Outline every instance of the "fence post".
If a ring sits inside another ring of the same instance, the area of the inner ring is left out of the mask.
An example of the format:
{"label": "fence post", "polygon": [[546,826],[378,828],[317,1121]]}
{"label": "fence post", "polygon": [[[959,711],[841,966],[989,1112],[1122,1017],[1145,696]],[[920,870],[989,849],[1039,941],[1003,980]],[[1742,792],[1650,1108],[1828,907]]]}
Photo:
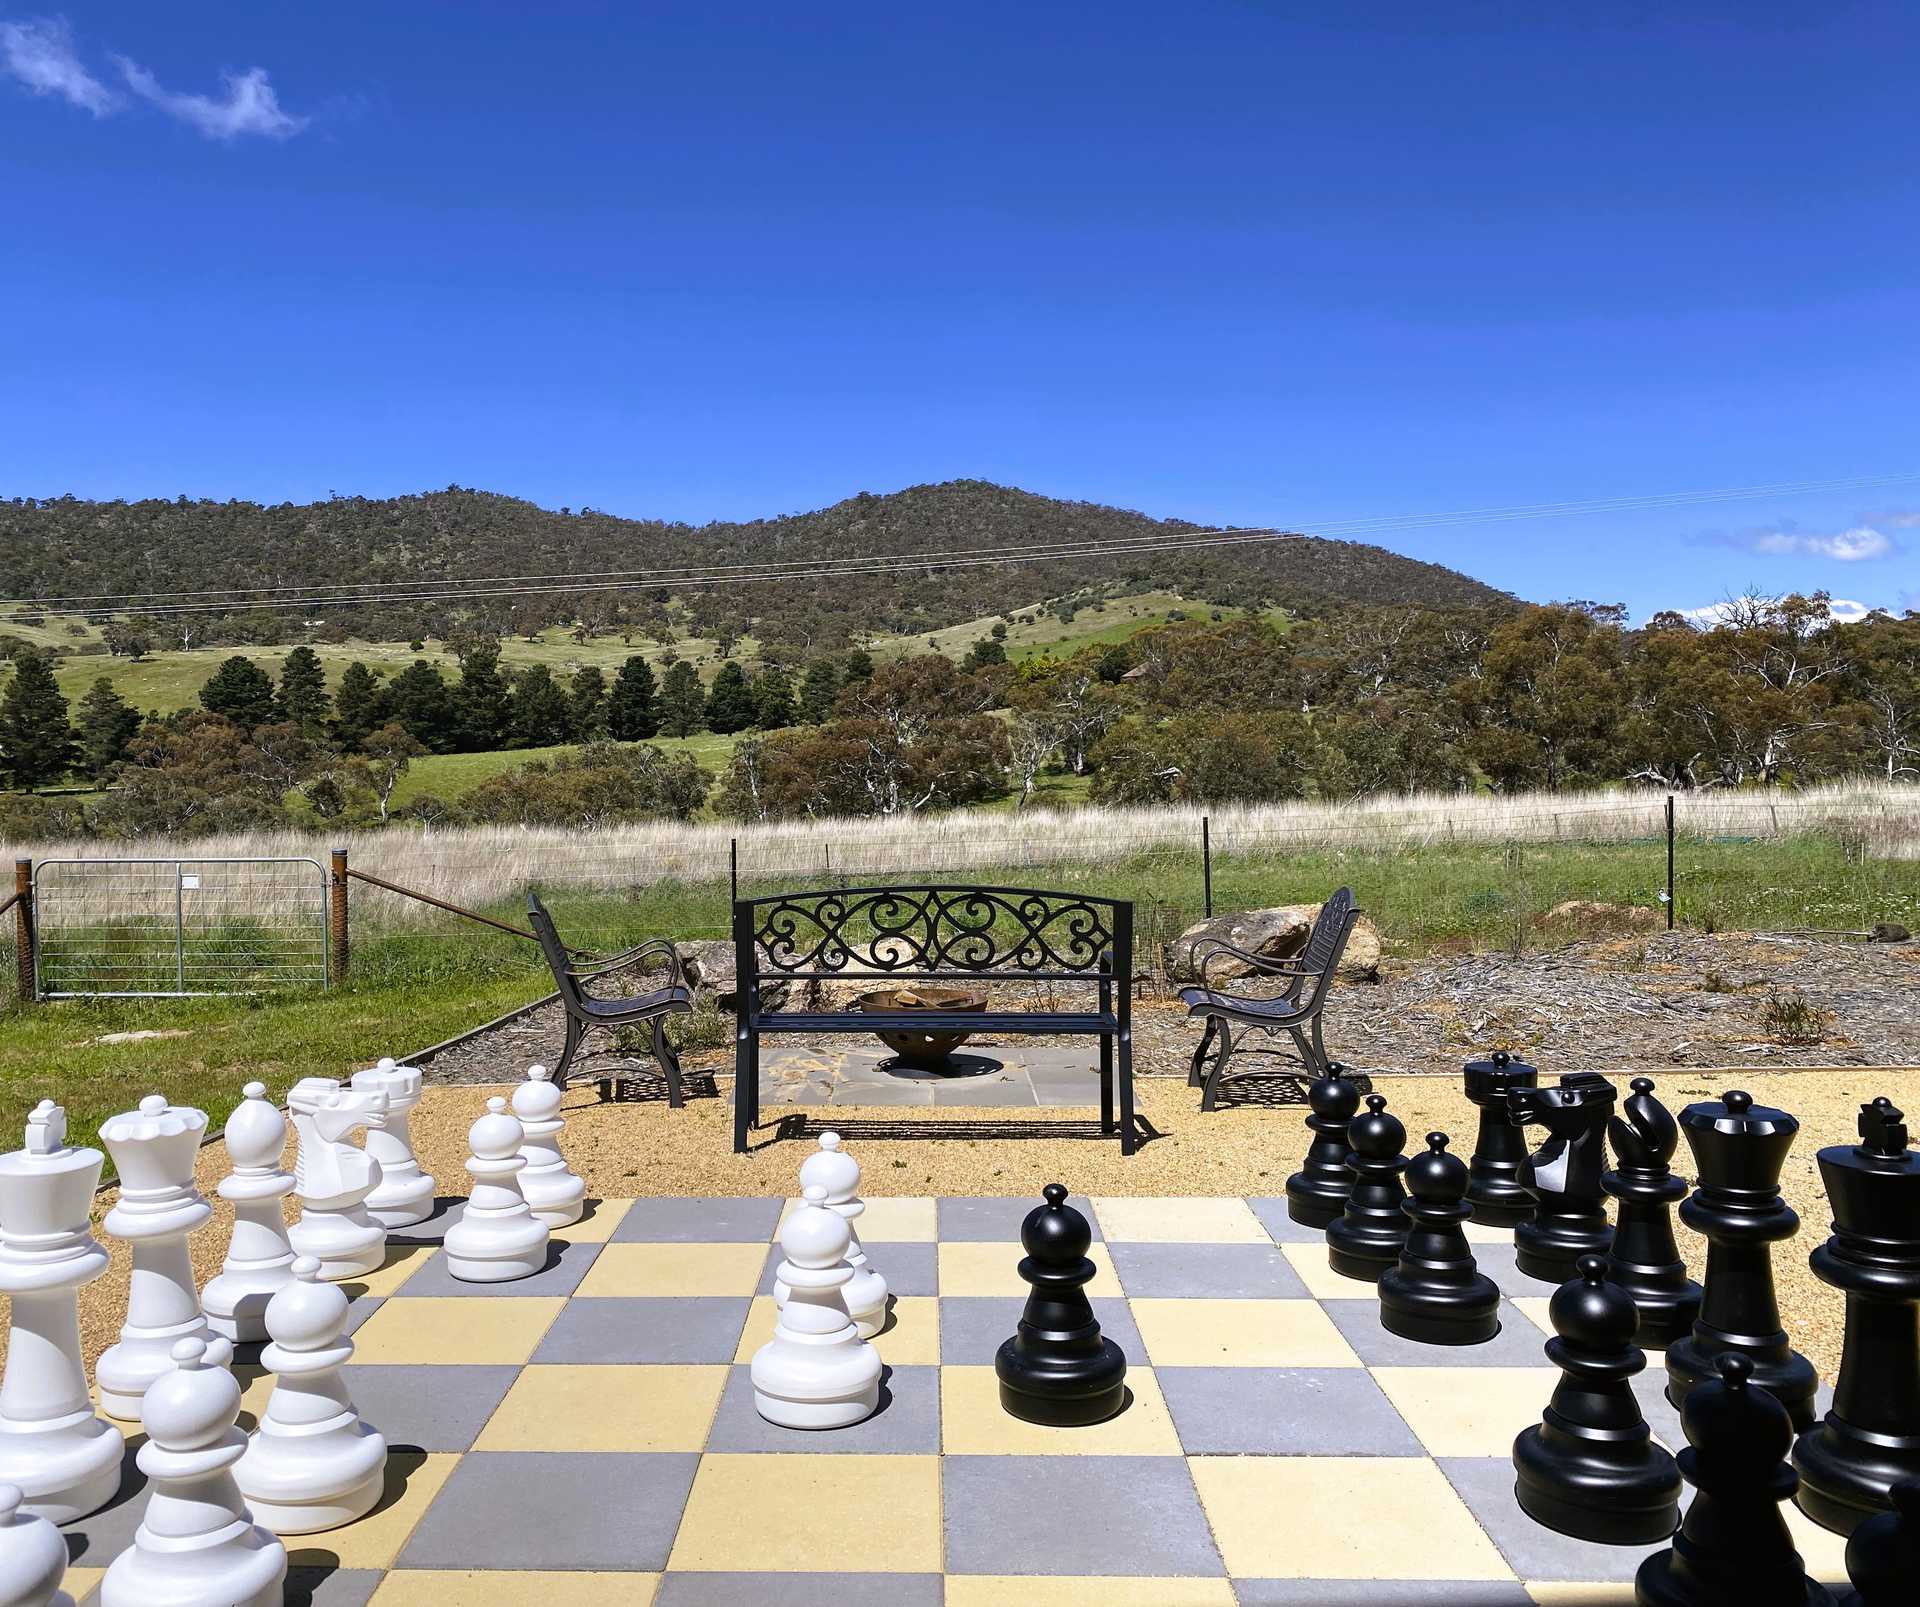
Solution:
{"label": "fence post", "polygon": [[730,905],[738,902],[738,863],[737,838],[729,838],[730,864]]}
{"label": "fence post", "polygon": [[348,979],[351,952],[348,889],[348,858],[346,848],[334,848],[330,855],[329,900],[329,928],[333,967],[331,985],[335,988],[343,987]]}
{"label": "fence post", "polygon": [[1674,930],[1675,922],[1674,891],[1676,816],[1674,793],[1667,794],[1665,810],[1666,838],[1666,924],[1668,931]]}
{"label": "fence post", "polygon": [[33,866],[31,858],[18,858],[15,867],[15,901],[16,951],[18,997],[22,1003],[37,1003],[37,993],[34,955],[35,933],[35,914],[33,900]]}
{"label": "fence post", "polygon": [[1210,818],[1203,814],[1202,821],[1203,893],[1204,913],[1207,918],[1211,918],[1213,914],[1213,901],[1210,846]]}

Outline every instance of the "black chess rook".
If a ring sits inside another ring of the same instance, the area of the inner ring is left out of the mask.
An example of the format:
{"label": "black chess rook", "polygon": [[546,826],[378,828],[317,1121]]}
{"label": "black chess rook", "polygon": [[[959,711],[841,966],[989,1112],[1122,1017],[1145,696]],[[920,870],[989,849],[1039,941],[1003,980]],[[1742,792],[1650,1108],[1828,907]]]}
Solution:
{"label": "black chess rook", "polygon": [[1630,1094],[1607,1126],[1617,1166],[1603,1175],[1602,1188],[1616,1203],[1616,1224],[1608,1257],[1608,1280],[1631,1295],[1640,1317],[1635,1343],[1661,1350],[1689,1332],[1699,1312],[1702,1290],[1688,1275],[1672,1230],[1671,1207],[1687,1193],[1685,1182],[1672,1173],[1669,1164],[1679,1141],[1679,1127],[1668,1108],[1655,1097],[1652,1079],[1633,1078]]}
{"label": "black chess rook", "polygon": [[1349,1125],[1359,1107],[1360,1093],[1342,1066],[1334,1065],[1311,1085],[1308,1096],[1311,1113],[1305,1121],[1313,1136],[1300,1170],[1288,1178],[1285,1187],[1289,1218],[1300,1224],[1321,1229],[1342,1215],[1356,1179],[1349,1167]]}
{"label": "black chess rook", "polygon": [[1385,1097],[1375,1093],[1366,1098],[1367,1111],[1351,1122],[1348,1135],[1353,1151],[1349,1163],[1356,1180],[1342,1217],[1328,1225],[1326,1234],[1330,1267],[1344,1276],[1374,1283],[1399,1260],[1412,1224],[1403,1209],[1406,1196],[1401,1177],[1408,1163],[1402,1151],[1405,1140],[1404,1124],[1386,1111]]}
{"label": "black chess rook", "polygon": [[1462,1228],[1470,1213],[1463,1200],[1468,1180],[1467,1165],[1447,1152],[1448,1135],[1436,1132],[1427,1135],[1427,1150],[1409,1162],[1404,1179],[1410,1196],[1403,1208],[1411,1224],[1398,1264],[1382,1272],[1379,1282],[1382,1326],[1392,1333],[1424,1344],[1471,1345],[1492,1340],[1500,1331],[1498,1287],[1478,1269]]}
{"label": "black chess rook", "polygon": [[1479,1111],[1477,1134],[1469,1165],[1469,1182],[1465,1198],[1476,1224],[1510,1228],[1533,1217],[1536,1202],[1520,1178],[1528,1157],[1527,1137],[1509,1113],[1507,1096],[1509,1089],[1537,1086],[1537,1068],[1512,1058],[1506,1051],[1495,1051],[1489,1058],[1466,1063],[1463,1068],[1464,1092]]}
{"label": "black chess rook", "polygon": [[1605,1133],[1617,1094],[1610,1081],[1594,1072],[1564,1073],[1556,1086],[1515,1086],[1508,1091],[1509,1114],[1518,1124],[1542,1126],[1548,1136],[1522,1168],[1521,1179],[1536,1203],[1532,1218],[1515,1225],[1516,1264],[1523,1273],[1559,1285],[1573,1278],[1582,1255],[1607,1255],[1613,1235],[1606,1214],[1601,1182],[1605,1164]]}
{"label": "black chess rook", "polygon": [[1031,1288],[1016,1333],[1001,1345],[995,1359],[1002,1407],[1015,1417],[1043,1425],[1069,1427],[1096,1423],[1117,1414],[1126,1403],[1126,1360],[1117,1343],[1103,1336],[1084,1289],[1097,1270],[1087,1254],[1092,1231],[1084,1215],[1066,1203],[1069,1190],[1055,1182],[1042,1190],[1045,1203],[1027,1214],[1020,1233],[1025,1254],[1017,1270]]}

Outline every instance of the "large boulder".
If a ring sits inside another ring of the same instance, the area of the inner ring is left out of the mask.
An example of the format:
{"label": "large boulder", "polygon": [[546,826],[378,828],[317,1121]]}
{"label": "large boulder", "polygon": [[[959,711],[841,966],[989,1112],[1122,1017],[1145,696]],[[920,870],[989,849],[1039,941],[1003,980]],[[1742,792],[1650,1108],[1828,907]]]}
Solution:
{"label": "large boulder", "polygon": [[[724,1014],[736,1013],[737,1007],[736,963],[733,944],[725,939],[677,943],[689,982],[693,983],[695,1011],[708,1006]],[[782,1008],[791,990],[787,982],[763,984],[761,991],[763,1008]]]}
{"label": "large boulder", "polygon": [[1650,931],[1657,927],[1661,920],[1660,912],[1648,906],[1624,905],[1590,900],[1568,899],[1554,906],[1541,919],[1541,925],[1569,938],[1599,937],[1622,932]]}
{"label": "large boulder", "polygon": [[[1194,945],[1204,939],[1219,939],[1266,959],[1282,961],[1295,959],[1304,951],[1321,906],[1316,904],[1272,907],[1215,916],[1190,926],[1164,948],[1163,960],[1169,979],[1180,983],[1201,982],[1200,968],[1193,958]],[[1382,949],[1380,935],[1370,919],[1361,914],[1351,931],[1336,976],[1349,980],[1378,981]],[[1248,976],[1256,968],[1232,956],[1222,956],[1208,967],[1207,979],[1216,984]]]}

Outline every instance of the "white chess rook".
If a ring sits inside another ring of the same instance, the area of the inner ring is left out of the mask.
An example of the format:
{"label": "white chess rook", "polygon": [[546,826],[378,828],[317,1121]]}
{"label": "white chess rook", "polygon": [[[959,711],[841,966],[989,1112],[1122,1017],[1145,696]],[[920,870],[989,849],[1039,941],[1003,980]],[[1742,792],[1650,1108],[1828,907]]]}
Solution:
{"label": "white chess rook", "polygon": [[294,1263],[294,1280],[274,1296],[266,1311],[266,1326],[272,1337],[261,1358],[276,1380],[260,1423],[235,1469],[235,1480],[258,1522],[278,1534],[305,1534],[340,1527],[368,1513],[381,1497],[387,1453],[385,1438],[362,1420],[348,1395],[341,1371],[354,1354],[354,1342],[343,1333],[349,1302],[340,1287],[318,1281],[319,1262],[309,1256]]}
{"label": "white chess rook", "polygon": [[[845,1149],[840,1135],[831,1131],[820,1134],[817,1151],[801,1164],[799,1179],[803,1194],[808,1186],[817,1184],[825,1190],[825,1205],[849,1223],[850,1241],[846,1258],[854,1274],[843,1291],[845,1302],[862,1339],[872,1339],[886,1323],[888,1288],[883,1276],[870,1263],[854,1224],[867,1207],[857,1193],[862,1175],[860,1165]],[[784,1305],[789,1291],[776,1273],[774,1296],[777,1307]]]}
{"label": "white chess rook", "polygon": [[790,1292],[780,1308],[774,1337],[756,1351],[750,1368],[756,1406],[762,1417],[780,1426],[802,1429],[829,1429],[858,1423],[878,1409],[881,1369],[879,1354],[860,1337],[841,1294],[853,1274],[844,1257],[852,1234],[847,1220],[825,1206],[826,1190],[817,1184],[805,1188],[803,1203],[790,1214],[779,1235],[784,1258],[778,1273]]}
{"label": "white chess rook", "polygon": [[448,1269],[453,1278],[471,1282],[508,1281],[533,1275],[545,1267],[549,1241],[548,1226],[533,1215],[518,1185],[517,1176],[527,1165],[520,1153],[525,1134],[520,1122],[507,1112],[507,1100],[496,1095],[487,1101],[487,1112],[469,1129],[471,1156],[464,1166],[474,1179],[467,1204],[445,1235],[444,1246]]}
{"label": "white chess rook", "polygon": [[290,1280],[293,1257],[281,1200],[295,1188],[295,1178],[280,1167],[288,1126],[259,1081],[248,1083],[243,1089],[243,1101],[228,1118],[223,1136],[233,1170],[218,1184],[218,1193],[233,1205],[235,1218],[229,1249],[221,1271],[203,1287],[201,1298],[209,1328],[232,1343],[252,1343],[265,1339],[264,1312],[271,1297]]}
{"label": "white chess rook", "polygon": [[149,1439],[136,1458],[153,1491],[132,1545],[111,1563],[99,1590],[103,1607],[281,1607],[288,1556],[281,1541],[252,1521],[231,1473],[246,1449],[246,1437],[235,1424],[241,1401],[241,1388],[218,1358],[227,1348],[216,1338],[213,1349],[198,1339],[185,1339],[173,1347],[173,1368],[147,1390],[141,1418]]}
{"label": "white chess rook", "polygon": [[335,1282],[363,1276],[379,1268],[385,1259],[386,1230],[369,1215],[365,1202],[381,1181],[379,1162],[347,1139],[356,1128],[378,1129],[386,1121],[387,1099],[382,1093],[343,1089],[336,1079],[309,1077],[296,1082],[287,1097],[297,1136],[296,1190],[302,1202],[302,1215],[288,1233],[293,1250],[321,1261],[321,1278]]}
{"label": "white chess rook", "polygon": [[356,1091],[386,1094],[388,1102],[386,1122],[368,1130],[365,1147],[381,1168],[380,1181],[365,1202],[370,1217],[387,1229],[403,1228],[426,1220],[432,1213],[435,1196],[435,1180],[421,1170],[412,1147],[408,1116],[421,1100],[423,1079],[420,1069],[399,1065],[390,1057],[381,1059],[374,1068],[354,1073],[350,1084]]}
{"label": "white chess rook", "polygon": [[48,1519],[22,1511],[23,1491],[16,1485],[0,1482],[0,1607],[74,1607],[72,1596],[60,1589],[68,1559],[66,1540]]}
{"label": "white chess rook", "polygon": [[172,1348],[183,1339],[204,1340],[209,1334],[190,1257],[188,1236],[212,1217],[212,1207],[193,1185],[195,1157],[209,1120],[200,1109],[171,1106],[162,1095],[143,1097],[137,1110],[110,1118],[99,1130],[118,1172],[121,1192],[103,1224],[108,1235],[131,1243],[133,1261],[127,1317],[118,1342],[97,1358],[95,1378],[101,1408],[108,1416],[125,1421],[139,1420],[142,1396],[153,1381],[172,1369]]}
{"label": "white chess rook", "polygon": [[533,1214],[551,1229],[567,1226],[581,1219],[585,1189],[585,1181],[572,1172],[560,1150],[557,1138],[566,1124],[557,1114],[564,1093],[553,1084],[548,1067],[537,1065],[529,1067],[527,1078],[513,1093],[512,1108],[526,1135],[520,1153],[527,1164],[517,1182]]}
{"label": "white chess rook", "polygon": [[77,1291],[105,1273],[110,1257],[89,1232],[90,1208],[105,1158],[98,1149],[67,1146],[65,1110],[48,1099],[37,1106],[26,1123],[25,1148],[0,1157],[0,1291],[9,1296],[10,1326],[4,1380],[0,1382],[0,1478],[24,1491],[24,1510],[55,1523],[68,1523],[105,1505],[118,1490],[124,1441],[120,1431],[97,1415],[88,1392],[77,1319]]}

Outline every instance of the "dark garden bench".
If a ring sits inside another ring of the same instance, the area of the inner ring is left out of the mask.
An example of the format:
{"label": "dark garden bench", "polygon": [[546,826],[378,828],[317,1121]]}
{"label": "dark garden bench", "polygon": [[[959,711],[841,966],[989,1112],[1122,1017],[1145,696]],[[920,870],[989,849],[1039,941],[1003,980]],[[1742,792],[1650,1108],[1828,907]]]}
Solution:
{"label": "dark garden bench", "polygon": [[[1235,1029],[1290,1035],[1306,1076],[1324,1077],[1330,1065],[1322,1037],[1321,1019],[1329,986],[1361,912],[1350,889],[1342,888],[1322,905],[1299,957],[1283,961],[1240,949],[1221,938],[1203,938],[1194,943],[1188,962],[1201,976],[1200,984],[1179,990],[1190,1016],[1205,1016],[1206,1028],[1192,1058],[1189,1086],[1203,1086],[1201,1110],[1214,1110],[1230,1056],[1236,1052]],[[1250,974],[1213,984],[1208,972],[1225,964],[1236,963]],[[1280,979],[1285,985],[1270,996],[1260,997],[1255,990],[1265,978]],[[1210,1071],[1202,1073],[1216,1033],[1220,1044]]]}
{"label": "dark garden bench", "polygon": [[[606,959],[581,964],[560,939],[550,915],[536,893],[528,893],[528,921],[540,943],[565,1012],[566,1042],[553,1073],[553,1083],[564,1090],[570,1066],[588,1034],[596,1030],[649,1026],[653,1056],[665,1077],[671,1109],[683,1105],[682,1070],[664,1030],[668,1016],[692,1013],[692,993],[680,955],[671,942],[651,939]],[[595,998],[587,985],[625,971],[663,974],[660,986],[630,997]],[[600,1098],[611,1098],[615,1078],[599,1078]]]}
{"label": "dark garden bench", "polygon": [[[1114,1132],[1116,1087],[1121,1153],[1135,1153],[1131,1020],[1132,903],[1080,894],[977,886],[902,886],[787,893],[734,903],[733,925],[738,993],[734,1149],[742,1154],[759,1115],[759,1044],[763,1034],[946,1033],[962,1021],[969,1032],[1098,1036],[1102,1133]],[[765,1007],[761,992],[771,984],[822,981],[882,984],[1032,985],[1031,992],[1061,984],[1085,985],[1093,996],[1080,1008],[992,1008],[963,1015],[937,1009],[820,1010]]]}

